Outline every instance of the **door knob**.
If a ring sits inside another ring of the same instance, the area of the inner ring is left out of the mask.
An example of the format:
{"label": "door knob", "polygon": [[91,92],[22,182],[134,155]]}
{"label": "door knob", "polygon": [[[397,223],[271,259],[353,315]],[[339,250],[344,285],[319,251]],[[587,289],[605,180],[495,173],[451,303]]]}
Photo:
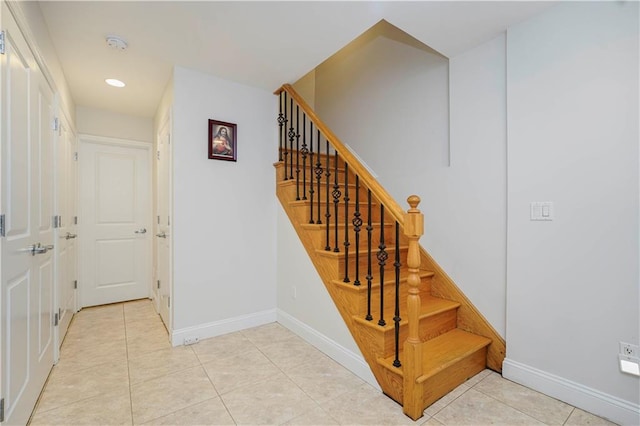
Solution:
{"label": "door knob", "polygon": [[164,231],[155,235],[158,237],[161,238],[166,238],[167,236],[165,232]]}
{"label": "door knob", "polygon": [[145,234],[147,232],[146,228],[142,228],[137,230],[134,232],[137,234]]}
{"label": "door knob", "polygon": [[72,234],[68,232],[67,231],[65,238],[67,240],[71,239],[75,239],[77,236],[76,234]]}

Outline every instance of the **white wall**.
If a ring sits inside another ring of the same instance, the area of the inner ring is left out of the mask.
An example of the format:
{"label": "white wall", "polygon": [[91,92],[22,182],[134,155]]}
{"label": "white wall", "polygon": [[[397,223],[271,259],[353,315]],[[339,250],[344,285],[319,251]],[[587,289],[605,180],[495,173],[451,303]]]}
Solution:
{"label": "white wall", "polygon": [[[506,112],[504,35],[449,61],[440,55],[383,37],[378,37],[345,55],[341,55],[322,64],[316,71],[316,111],[343,142],[351,146],[376,174],[383,185],[401,205],[406,207],[406,197],[414,193],[422,198],[421,208],[425,215],[426,230],[421,242],[501,335],[505,336],[506,165],[505,140]],[[449,66],[451,71],[451,142],[449,146]]]}
{"label": "white wall", "polygon": [[278,205],[277,224],[277,293],[278,321],[290,329],[374,386],[378,386],[376,381],[368,366],[305,250],[288,217],[282,207]]}
{"label": "white wall", "polygon": [[153,126],[153,119],[144,117],[137,117],[105,110],[90,107],[76,106],[76,120],[78,133],[109,137],[122,139],[126,139],[152,143],[154,139]]}
{"label": "white wall", "polygon": [[[619,372],[617,356],[619,341],[638,344],[640,332],[639,301],[639,250],[638,95],[639,85],[638,2],[572,2],[562,4],[509,30],[507,51],[508,123],[508,228],[507,359],[505,363],[505,376],[621,423],[639,424],[640,384],[638,378]],[[528,220],[531,201],[552,201],[555,207],[555,220],[548,222],[535,222]]]}
{"label": "white wall", "polygon": [[[204,337],[241,328],[252,321],[266,322],[275,320],[276,296],[276,204],[273,162],[277,161],[277,97],[266,91],[249,87],[183,68],[176,68],[174,72],[173,95],[173,176],[174,334],[188,332]],[[208,160],[208,118],[237,124],[237,162]]]}

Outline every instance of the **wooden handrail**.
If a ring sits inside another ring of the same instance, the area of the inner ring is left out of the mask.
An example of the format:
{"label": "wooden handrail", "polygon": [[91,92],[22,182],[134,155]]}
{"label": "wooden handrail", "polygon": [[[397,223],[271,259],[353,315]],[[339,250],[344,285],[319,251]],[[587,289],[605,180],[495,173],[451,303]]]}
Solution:
{"label": "wooden handrail", "polygon": [[316,115],[314,111],[290,84],[285,84],[273,93],[279,96],[283,91],[288,93],[316,126],[338,153],[341,158],[348,163],[352,172],[359,176],[359,178],[385,208],[385,209],[404,229],[404,217],[405,213],[398,203],[397,203],[360,162],[321,119]]}

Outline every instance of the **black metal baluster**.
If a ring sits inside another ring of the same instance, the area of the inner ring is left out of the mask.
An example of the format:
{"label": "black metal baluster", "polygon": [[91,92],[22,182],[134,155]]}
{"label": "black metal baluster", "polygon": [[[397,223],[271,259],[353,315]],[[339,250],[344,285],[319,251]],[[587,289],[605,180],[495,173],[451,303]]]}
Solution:
{"label": "black metal baluster", "polygon": [[315,165],[315,172],[317,184],[317,224],[322,224],[321,215],[321,180],[323,172],[324,171],[322,167],[321,160],[321,140],[320,129],[317,132],[317,142],[318,150],[317,161]]}
{"label": "black metal baluster", "polygon": [[[351,281],[350,280],[348,272],[349,266],[348,267],[349,248],[350,244],[349,239],[349,211],[348,204],[350,200],[349,196],[348,185],[348,164],[344,161],[345,173],[345,179],[344,186],[345,190],[344,203],[345,208],[344,209],[345,218],[344,227],[345,239],[344,243],[345,251],[345,276],[343,282],[347,283]],[[337,230],[337,224],[336,227]]]}
{"label": "black metal baluster", "polygon": [[302,200],[307,200],[306,181],[307,155],[309,154],[309,150],[307,146],[306,139],[306,113],[303,112],[303,140],[301,152],[303,159],[303,168],[302,166],[303,174],[303,193]]}
{"label": "black metal baluster", "polygon": [[[288,132],[289,140],[289,152],[293,153],[293,143],[295,136],[293,125],[293,118],[292,116],[290,122],[289,134]],[[293,155],[292,155],[289,161],[290,174],[288,178],[286,176],[284,180],[293,179]],[[290,111],[291,117],[293,114],[293,98],[290,101]],[[286,167],[285,169],[285,175],[286,173]]]}
{"label": "black metal baluster", "polygon": [[329,194],[330,186],[330,174],[331,176],[330,167],[329,142],[326,139],[326,165],[325,169],[326,183],[326,211],[325,215],[326,221],[326,241],[325,250],[330,251],[331,249],[329,241],[330,229],[330,219],[331,215],[330,210]]}
{"label": "black metal baluster", "polygon": [[333,197],[335,220],[334,218],[334,252],[339,252],[338,241],[338,225],[339,199],[341,195],[341,192],[339,188],[338,177],[338,153],[334,148],[334,159],[335,157],[334,166],[334,182],[332,195]]}
{"label": "black metal baluster", "polygon": [[279,112],[277,121],[279,126],[279,161],[283,161],[283,143],[284,137],[283,126],[286,121],[282,110],[283,102],[283,94],[286,92],[280,92],[279,97]]}
{"label": "black metal baluster", "polygon": [[[313,208],[314,210],[314,195],[313,174],[310,169],[310,185],[309,192],[311,201],[310,202],[310,224],[314,224]],[[314,166],[313,133],[313,123],[310,119],[310,167],[313,168]]]}
{"label": "black metal baluster", "polygon": [[372,278],[373,280],[372,271],[372,258],[371,241],[373,226],[372,228],[371,213],[372,213],[371,208],[371,191],[372,190],[368,189],[367,200],[367,234],[368,238],[367,245],[367,273],[366,277],[367,281],[367,314],[365,318],[366,320],[371,321],[373,318],[371,314]]}
{"label": "black metal baluster", "polygon": [[359,278],[359,248],[360,240],[359,235],[363,222],[360,216],[361,216],[359,202],[359,177],[360,176],[356,175],[355,180],[355,189],[356,193],[354,219],[353,217],[352,223],[354,227],[355,239],[355,275],[354,286],[360,286],[361,284]]}
{"label": "black metal baluster", "polygon": [[286,138],[288,137],[290,132],[287,132],[286,124],[288,123],[287,104],[286,99],[287,101],[287,94],[285,91],[284,102],[284,124],[283,133],[285,133],[284,142],[284,181],[288,180],[288,175],[287,171],[288,165],[288,155],[289,155]]}
{"label": "black metal baluster", "polygon": [[381,204],[381,217],[380,221],[381,225],[379,250],[377,254],[378,263],[380,268],[380,320],[378,321],[378,325],[383,326],[387,325],[384,319],[384,270],[388,256],[386,250],[386,246],[384,242],[384,205]]}
{"label": "black metal baluster", "polygon": [[300,200],[300,181],[299,177],[300,173],[300,164],[299,157],[300,153],[299,142],[300,135],[299,130],[299,107],[300,106],[296,105],[296,161],[296,200]]}
{"label": "black metal baluster", "polygon": [[395,313],[394,318],[395,340],[395,358],[392,364],[396,367],[400,367],[401,363],[399,359],[399,341],[400,323],[401,319],[400,314],[400,295],[399,291],[400,283],[400,266],[401,268],[400,257],[399,232],[399,225],[397,221],[395,223],[395,260],[394,264],[395,270]]}
{"label": "black metal baluster", "polygon": [[321,216],[321,179],[323,172],[320,153],[321,151],[321,136],[320,131],[318,128],[317,133],[318,154],[316,166],[317,193],[317,223],[322,225]]}

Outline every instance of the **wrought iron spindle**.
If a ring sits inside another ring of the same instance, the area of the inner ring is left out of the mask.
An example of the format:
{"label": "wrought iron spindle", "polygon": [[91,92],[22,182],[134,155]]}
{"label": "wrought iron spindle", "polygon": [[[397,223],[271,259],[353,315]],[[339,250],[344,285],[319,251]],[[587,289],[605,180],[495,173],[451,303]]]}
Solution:
{"label": "wrought iron spindle", "polygon": [[303,112],[303,141],[301,151],[303,162],[302,171],[303,169],[303,183],[302,200],[307,200],[306,182],[307,162],[307,157],[309,153],[309,150],[307,146],[306,139],[306,113]]}
{"label": "wrought iron spindle", "polygon": [[371,241],[373,226],[372,228],[371,213],[372,213],[371,209],[372,205],[371,196],[371,191],[372,190],[368,189],[367,196],[367,227],[366,227],[368,239],[367,240],[367,273],[366,277],[367,281],[367,314],[365,318],[366,320],[371,321],[373,318],[371,314],[372,278],[373,280],[372,271],[372,254]]}
{"label": "wrought iron spindle", "polygon": [[283,161],[283,143],[284,137],[283,126],[286,121],[283,112],[282,108],[283,104],[283,99],[285,92],[280,92],[279,97],[279,112],[277,121],[279,126],[279,161]]}
{"label": "wrought iron spindle", "polygon": [[[309,223],[312,224],[314,223],[314,192],[315,194],[314,188],[313,175],[310,170],[311,177],[310,180],[309,196],[310,194],[310,219]],[[310,119],[310,166],[312,168],[314,167],[314,163],[313,134],[313,123]]]}
{"label": "wrought iron spindle", "polygon": [[[293,150],[293,142],[296,134],[293,127],[293,117],[291,117],[289,131],[288,135],[289,139],[289,150],[292,154]],[[293,154],[289,160],[289,164],[290,174],[288,178],[286,176],[286,166],[285,169],[285,180],[293,179]],[[290,99],[290,115],[293,116],[293,99]]]}
{"label": "wrought iron spindle", "polygon": [[333,198],[335,219],[334,220],[334,252],[339,252],[338,241],[338,225],[339,199],[342,194],[339,188],[338,177],[338,153],[334,150],[334,159],[335,157],[334,166],[334,182],[332,194]]}
{"label": "wrought iron spindle", "polygon": [[288,180],[288,175],[287,171],[288,167],[288,157],[289,153],[287,145],[287,140],[286,140],[289,135],[286,126],[289,121],[287,111],[287,94],[285,91],[284,96],[284,126],[283,130],[284,136],[284,154],[283,152],[284,158],[284,181]]}
{"label": "wrought iron spindle", "polygon": [[331,173],[330,168],[329,142],[326,139],[326,162],[325,173],[326,181],[325,179],[326,187],[326,191],[325,195],[326,201],[326,210],[325,214],[326,222],[326,241],[325,250],[330,251],[331,249],[329,241],[330,229],[330,219],[331,215],[330,210],[329,194],[330,190],[330,177]]}
{"label": "wrought iron spindle", "polygon": [[300,162],[299,157],[300,153],[299,140],[300,136],[299,129],[300,129],[299,124],[299,107],[300,106],[296,105],[296,133],[295,138],[296,136],[296,165],[295,163],[296,169],[296,200],[300,200]]}
{"label": "wrought iron spindle", "polygon": [[400,257],[399,232],[399,224],[396,220],[395,225],[395,260],[394,264],[395,270],[395,314],[393,320],[394,320],[395,342],[395,358],[392,364],[396,367],[400,367],[401,363],[399,359],[399,341],[400,323],[401,319],[400,314],[400,266],[401,268]]}
{"label": "wrought iron spindle", "polygon": [[[322,194],[322,190],[320,186],[320,181],[322,178],[322,163],[320,160],[320,129],[318,129],[318,160],[316,163],[316,170],[315,168],[316,175],[316,179],[318,186],[318,224],[322,224],[322,219],[320,219],[320,197]],[[313,123],[311,123],[311,130],[313,130]]]}
{"label": "wrought iron spindle", "polygon": [[344,203],[344,212],[345,216],[344,223],[344,227],[345,239],[344,243],[345,251],[345,276],[343,282],[347,283],[350,282],[349,273],[348,274],[349,267],[348,262],[350,241],[349,243],[349,211],[348,204],[350,200],[349,196],[348,185],[348,163],[344,162],[345,172],[345,179],[344,186],[345,190]]}
{"label": "wrought iron spindle", "polygon": [[355,241],[355,275],[354,286],[360,286],[361,284],[359,278],[359,253],[360,235],[359,235],[363,221],[361,217],[359,201],[359,177],[357,174],[355,177],[355,190],[356,194],[355,199],[355,208],[354,217],[352,223],[354,227]]}
{"label": "wrought iron spindle", "polygon": [[380,320],[378,321],[378,325],[383,326],[387,325],[384,319],[384,274],[386,262],[388,258],[388,254],[386,251],[386,246],[384,242],[384,205],[381,204],[381,217],[380,221],[381,225],[379,250],[377,254],[377,257],[380,270]]}

